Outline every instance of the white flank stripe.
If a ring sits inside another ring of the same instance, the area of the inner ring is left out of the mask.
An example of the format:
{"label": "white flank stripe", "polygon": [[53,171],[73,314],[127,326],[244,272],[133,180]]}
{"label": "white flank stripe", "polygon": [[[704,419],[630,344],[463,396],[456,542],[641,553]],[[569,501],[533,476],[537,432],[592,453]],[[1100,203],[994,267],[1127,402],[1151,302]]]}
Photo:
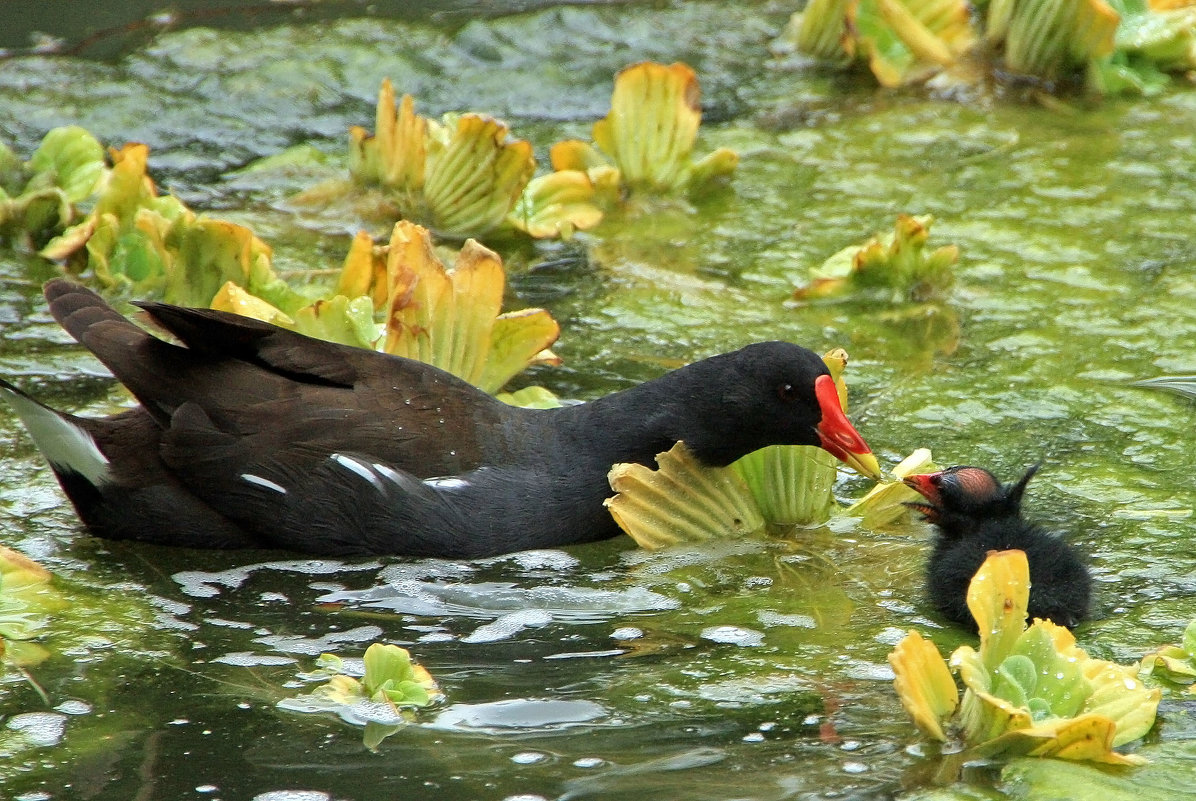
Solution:
{"label": "white flank stripe", "polygon": [[109,461],[100,450],[89,433],[74,423],[23,395],[0,387],[29,432],[40,451],[55,468],[71,471],[80,475],[93,485],[98,486],[109,479]]}
{"label": "white flank stripe", "polygon": [[338,464],[371,483],[379,492],[384,491],[379,477],[370,469],[368,465],[352,457],[338,453],[334,453],[329,457]]}
{"label": "white flank stripe", "polygon": [[270,480],[253,474],[243,473],[239,477],[246,482],[257,486],[271,490],[283,495],[287,494],[287,489],[275,482]]}
{"label": "white flank stripe", "polygon": [[402,476],[399,472],[387,465],[379,463],[372,463],[373,470],[393,483],[401,487],[403,486]]}
{"label": "white flank stripe", "polygon": [[423,484],[436,489],[447,490],[455,490],[464,489],[469,486],[469,482],[459,477],[451,476],[434,477],[423,480]]}

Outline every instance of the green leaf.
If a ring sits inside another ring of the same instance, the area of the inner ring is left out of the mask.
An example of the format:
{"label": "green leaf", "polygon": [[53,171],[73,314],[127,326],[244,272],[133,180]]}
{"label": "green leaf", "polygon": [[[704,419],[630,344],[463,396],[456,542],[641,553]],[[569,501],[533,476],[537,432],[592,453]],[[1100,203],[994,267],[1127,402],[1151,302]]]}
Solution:
{"label": "green leaf", "polygon": [[87,130],[77,126],[67,126],[53,129],[46,134],[37,150],[32,155],[29,165],[34,172],[50,174],[55,185],[61,188],[70,203],[77,203],[89,197],[96,189],[105,172],[104,148]]}
{"label": "green leaf", "polygon": [[811,526],[823,523],[829,518],[833,504],[832,488],[837,475],[835,457],[820,448],[809,446],[770,446],[756,451],[736,461],[731,466],[745,482],[757,504],[766,523],[773,526]]}
{"label": "green leaf", "polygon": [[1017,706],[1026,706],[1029,698],[1033,697],[1037,679],[1037,669],[1033,661],[1022,655],[1014,654],[1005,659],[997,668],[991,692]]}

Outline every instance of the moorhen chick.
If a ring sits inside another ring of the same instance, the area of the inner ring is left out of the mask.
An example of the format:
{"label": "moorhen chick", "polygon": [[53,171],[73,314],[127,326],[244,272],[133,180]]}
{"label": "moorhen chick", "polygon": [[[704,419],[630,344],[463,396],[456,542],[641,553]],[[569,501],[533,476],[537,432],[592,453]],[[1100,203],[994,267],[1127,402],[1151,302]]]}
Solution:
{"label": "moorhen chick", "polygon": [[935,473],[908,476],[903,481],[927,499],[927,503],[908,503],[936,527],[937,533],[927,568],[928,595],[944,617],[976,629],[976,622],[965,604],[969,583],[990,551],[1017,549],[1026,553],[1030,576],[1028,619],[1043,618],[1071,629],[1088,616],[1092,578],[1078,551],[1063,540],[1022,518],[1020,504],[1025,488],[1037,469],[1035,465],[1016,483],[1004,485],[987,469],[971,466],[957,466]]}
{"label": "moorhen chick", "polygon": [[164,341],[130,322],[89,289],[59,278],[44,287],[52,315],[72,336],[97,356],[133,394],[141,405],[107,418],[87,419],[51,410],[4,381],[0,389],[22,420],[84,522],[97,536],[194,547],[280,548],[325,555],[380,554],[475,557],[603,539],[619,532],[603,501],[611,494],[606,475],[615,462],[649,463],[681,439],[707,465],[723,465],[770,444],[819,445],[866,475],[879,476],[877,461],[844,414],[832,379],[819,356],[793,344],[766,341],[691,364],[654,380],[592,402],[545,411],[512,407],[442,370],[421,362],[319,340],[239,315],[151,302],[137,304],[180,344]]}

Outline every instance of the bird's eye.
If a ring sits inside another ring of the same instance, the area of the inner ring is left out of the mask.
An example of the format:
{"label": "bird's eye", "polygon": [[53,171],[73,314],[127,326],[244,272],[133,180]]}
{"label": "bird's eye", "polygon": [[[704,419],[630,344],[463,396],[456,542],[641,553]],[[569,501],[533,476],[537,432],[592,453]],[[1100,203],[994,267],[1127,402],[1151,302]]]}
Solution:
{"label": "bird's eye", "polygon": [[777,392],[778,396],[782,401],[789,402],[795,401],[797,398],[799,393],[797,387],[789,383],[783,383],[777,387]]}

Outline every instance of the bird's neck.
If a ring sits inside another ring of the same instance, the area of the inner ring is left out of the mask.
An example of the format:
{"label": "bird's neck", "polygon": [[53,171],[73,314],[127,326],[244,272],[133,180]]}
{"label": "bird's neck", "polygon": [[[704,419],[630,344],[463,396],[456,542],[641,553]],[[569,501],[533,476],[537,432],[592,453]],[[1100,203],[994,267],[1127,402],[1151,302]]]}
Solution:
{"label": "bird's neck", "polygon": [[657,454],[670,449],[683,434],[676,399],[662,399],[659,392],[650,391],[650,383],[634,387],[594,401],[557,410],[557,431],[585,447],[572,451],[589,453],[607,469],[615,463],[628,462],[653,465]]}

